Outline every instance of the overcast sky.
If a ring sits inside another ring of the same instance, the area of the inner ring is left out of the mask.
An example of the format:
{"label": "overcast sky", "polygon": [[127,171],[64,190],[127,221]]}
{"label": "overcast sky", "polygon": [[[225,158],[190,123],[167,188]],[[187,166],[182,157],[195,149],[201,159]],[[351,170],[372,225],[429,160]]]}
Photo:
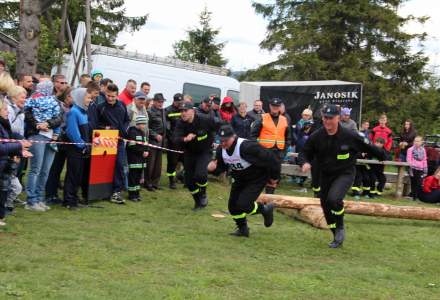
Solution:
{"label": "overcast sky", "polygon": [[[251,0],[194,0],[178,1],[174,0],[144,1],[126,0],[127,14],[131,16],[149,14],[149,18],[146,25],[139,31],[133,34],[127,32],[121,33],[117,41],[118,44],[126,44],[126,50],[137,51],[147,54],[154,54],[158,56],[167,56],[173,53],[172,44],[176,41],[185,38],[185,30],[197,25],[200,13],[206,4],[212,14],[212,26],[221,30],[217,41],[227,42],[222,54],[229,60],[227,67],[235,71],[254,68],[271,61],[276,57],[276,53],[270,53],[259,48],[259,44],[265,37],[267,21],[255,13],[251,5]],[[429,56],[432,67],[440,65],[440,10],[437,6],[440,2],[436,0],[409,0],[398,12],[403,15],[410,14],[417,16],[431,16],[430,20],[423,26],[418,26],[411,24],[405,29],[411,32],[425,31],[430,36],[425,44],[425,53]],[[418,46],[414,44],[414,51],[416,51]],[[438,67],[435,72],[440,73]]]}

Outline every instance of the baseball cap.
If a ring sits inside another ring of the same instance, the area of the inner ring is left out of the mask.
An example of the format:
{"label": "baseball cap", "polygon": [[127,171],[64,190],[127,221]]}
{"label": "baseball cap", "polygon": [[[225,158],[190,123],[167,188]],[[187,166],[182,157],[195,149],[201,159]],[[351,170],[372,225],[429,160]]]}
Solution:
{"label": "baseball cap", "polygon": [[134,98],[145,100],[146,100],[146,95],[141,91],[137,91],[134,96]]}
{"label": "baseball cap", "polygon": [[224,125],[220,127],[218,134],[220,138],[220,139],[224,140],[229,138],[233,136],[234,136],[235,132],[231,126],[229,125]]}
{"label": "baseball cap", "polygon": [[173,101],[183,101],[183,95],[180,93],[176,93],[173,97]]}
{"label": "baseball cap", "polygon": [[275,106],[282,106],[280,105],[284,102],[279,98],[272,98],[271,100],[270,98],[269,104]]}
{"label": "baseball cap", "polygon": [[221,101],[222,100],[218,97],[216,96],[212,98],[212,102],[218,105],[220,105]]}
{"label": "baseball cap", "polygon": [[340,115],[340,108],[338,105],[332,104],[327,104],[322,108],[322,112],[323,116],[330,117],[332,117]]}
{"label": "baseball cap", "polygon": [[212,100],[208,97],[206,97],[202,99],[202,102],[206,103],[210,103],[211,101]]}
{"label": "baseball cap", "polygon": [[179,107],[180,110],[185,110],[194,109],[194,104],[191,102],[183,102]]}

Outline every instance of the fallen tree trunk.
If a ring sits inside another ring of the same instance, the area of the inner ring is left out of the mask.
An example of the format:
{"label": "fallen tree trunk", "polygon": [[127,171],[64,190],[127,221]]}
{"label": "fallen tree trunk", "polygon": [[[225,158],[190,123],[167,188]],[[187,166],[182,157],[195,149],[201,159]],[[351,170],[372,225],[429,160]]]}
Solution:
{"label": "fallen tree trunk", "polygon": [[324,229],[328,228],[325,218],[320,207],[314,206],[308,206],[301,210],[282,208],[277,208],[277,212],[278,211],[288,216],[298,220],[312,225],[317,228]]}
{"label": "fallen tree trunk", "polygon": [[[345,212],[351,214],[386,217],[393,218],[425,220],[440,220],[440,209],[438,208],[417,207],[411,206],[399,206],[368,202],[348,201],[344,201],[345,205]],[[261,194],[257,202],[266,203],[273,202],[277,208],[285,208],[302,210],[310,206],[315,207],[320,207],[320,199],[312,198],[278,195]]]}

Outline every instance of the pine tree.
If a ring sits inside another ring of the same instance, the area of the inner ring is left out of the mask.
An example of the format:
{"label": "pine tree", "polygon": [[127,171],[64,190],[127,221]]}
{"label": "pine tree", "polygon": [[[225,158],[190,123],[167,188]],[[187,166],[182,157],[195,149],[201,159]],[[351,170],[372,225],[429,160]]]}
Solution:
{"label": "pine tree", "polygon": [[221,52],[225,45],[225,43],[215,43],[216,38],[219,33],[219,29],[213,29],[210,24],[211,20],[211,13],[206,8],[200,13],[199,27],[187,30],[187,38],[184,40],[180,40],[173,45],[174,51],[174,57],[178,59],[221,67],[226,65],[227,60],[223,58]]}
{"label": "pine tree", "polygon": [[[413,16],[404,17],[397,15],[397,10],[404,0],[275,0],[270,4],[253,3],[256,12],[268,20],[267,35],[260,45],[264,49],[281,51],[278,59],[255,70],[250,71],[241,78],[248,80],[326,80],[333,79],[360,82],[364,85],[363,115],[370,119],[383,112],[390,113],[392,121],[397,121],[402,102],[406,102],[421,90],[432,75],[425,69],[428,59],[421,51],[415,54],[411,53],[411,43],[416,41],[423,42],[426,37],[425,33],[412,34],[402,31],[402,27],[409,22],[426,22],[426,17],[417,18]],[[412,111],[407,116],[411,117]]]}

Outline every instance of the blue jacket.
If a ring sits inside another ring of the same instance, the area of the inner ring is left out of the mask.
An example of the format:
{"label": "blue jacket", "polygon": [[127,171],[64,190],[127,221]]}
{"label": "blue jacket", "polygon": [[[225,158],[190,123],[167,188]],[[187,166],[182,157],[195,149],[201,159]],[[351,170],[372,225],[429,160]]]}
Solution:
{"label": "blue jacket", "polygon": [[[74,104],[72,108],[67,115],[66,122],[66,134],[69,141],[75,143],[86,143],[90,142],[91,133],[90,131],[90,127],[88,122],[87,111],[75,104]],[[87,145],[81,144],[76,145],[76,147],[80,149],[84,149]]]}

